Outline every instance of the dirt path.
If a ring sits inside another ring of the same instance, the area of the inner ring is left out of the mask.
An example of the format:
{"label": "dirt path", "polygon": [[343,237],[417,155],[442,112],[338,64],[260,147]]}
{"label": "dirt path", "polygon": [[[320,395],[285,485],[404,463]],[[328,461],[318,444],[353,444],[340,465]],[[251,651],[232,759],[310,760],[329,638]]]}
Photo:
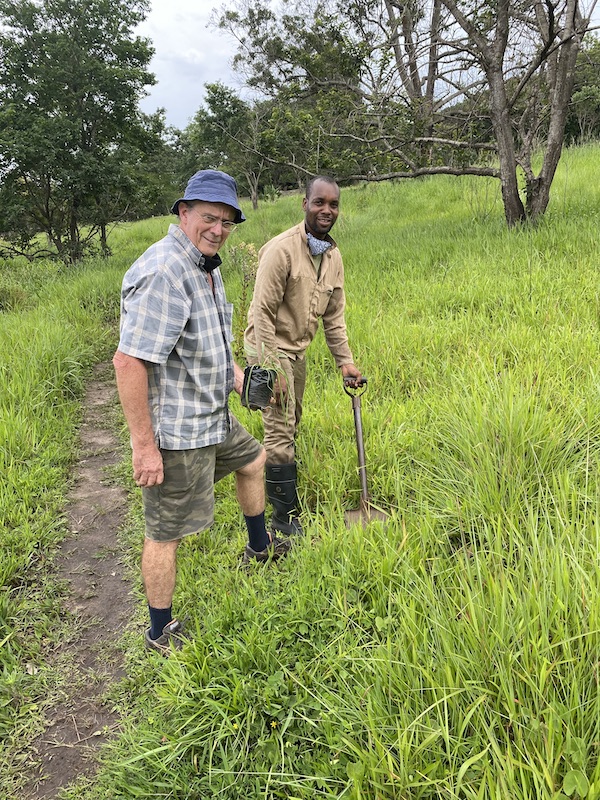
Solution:
{"label": "dirt path", "polygon": [[121,561],[117,532],[124,521],[127,508],[125,490],[108,483],[105,468],[115,464],[121,459],[118,442],[109,426],[116,393],[110,364],[98,365],[86,392],[83,424],[80,431],[81,447],[74,486],[70,494],[66,511],[71,534],[63,542],[57,564],[59,578],[67,582],[69,589],[67,609],[77,618],[78,632],[68,645],[52,655],[52,660],[66,659],[71,665],[63,694],[48,717],[48,727],[34,743],[32,757],[37,766],[22,798],[32,800],[56,797],[60,789],[69,785],[80,776],[94,774],[97,749],[118,728],[119,718],[103,700],[108,686],[123,675],[122,655],[116,645],[125,626],[130,622],[134,603]]}

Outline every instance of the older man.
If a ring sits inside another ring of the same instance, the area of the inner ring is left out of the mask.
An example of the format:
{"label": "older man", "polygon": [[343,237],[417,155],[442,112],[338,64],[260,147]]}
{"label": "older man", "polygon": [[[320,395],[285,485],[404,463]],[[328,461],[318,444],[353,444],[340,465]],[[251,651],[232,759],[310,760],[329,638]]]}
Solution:
{"label": "older man", "polygon": [[134,481],[142,488],[145,519],[145,536],[141,566],[151,623],[145,634],[146,646],[165,654],[182,645],[182,625],[171,613],[176,579],[176,552],[181,538],[210,527],[214,518],[214,484],[228,473],[235,473],[237,497],[245,518],[249,538],[243,562],[271,560],[286,554],[290,543],[266,532],[264,513],[264,449],[228,411],[228,396],[233,389],[241,393],[243,372],[233,361],[230,343],[232,307],[226,300],[218,252],[236,225],[246,220],[238,202],[236,182],[228,174],[213,170],[201,170],[190,178],[184,196],[176,201],[171,211],[179,217],[179,225],[171,225],[166,236],[147,250],[125,274],[122,285],[120,341],[113,360],[119,395],[131,436]]}

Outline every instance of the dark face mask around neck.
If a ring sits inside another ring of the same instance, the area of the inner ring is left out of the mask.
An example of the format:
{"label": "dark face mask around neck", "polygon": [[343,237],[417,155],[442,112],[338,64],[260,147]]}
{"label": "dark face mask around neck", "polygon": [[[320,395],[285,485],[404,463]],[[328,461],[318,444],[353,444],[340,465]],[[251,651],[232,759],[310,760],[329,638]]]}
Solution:
{"label": "dark face mask around neck", "polygon": [[204,271],[210,274],[211,273],[222,264],[221,258],[217,255],[211,257],[203,255],[201,261],[200,259],[199,265]]}

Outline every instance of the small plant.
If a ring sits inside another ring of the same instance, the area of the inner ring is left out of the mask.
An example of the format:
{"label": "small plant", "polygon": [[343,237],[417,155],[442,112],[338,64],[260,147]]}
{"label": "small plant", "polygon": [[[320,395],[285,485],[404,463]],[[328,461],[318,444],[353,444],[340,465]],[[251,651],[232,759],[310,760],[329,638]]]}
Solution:
{"label": "small plant", "polygon": [[258,254],[254,244],[242,242],[240,244],[231,248],[229,252],[229,260],[235,271],[241,273],[241,289],[235,307],[233,325],[233,332],[234,342],[233,346],[234,358],[239,362],[244,361],[244,351],[243,342],[249,308],[258,266]]}
{"label": "small plant", "polygon": [[268,202],[275,202],[280,196],[280,192],[279,188],[270,184],[264,187],[262,195],[264,200]]}

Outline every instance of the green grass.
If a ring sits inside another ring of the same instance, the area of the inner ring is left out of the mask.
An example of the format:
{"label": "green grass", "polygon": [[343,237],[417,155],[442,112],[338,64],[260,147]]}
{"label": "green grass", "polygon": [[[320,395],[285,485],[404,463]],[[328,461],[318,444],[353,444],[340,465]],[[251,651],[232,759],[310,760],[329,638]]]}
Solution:
{"label": "green grass", "polygon": [[[361,402],[369,487],[373,500],[392,514],[389,526],[345,529],[343,511],[360,503],[352,409],[320,334],[311,347],[305,415],[297,447],[307,537],[278,569],[238,569],[245,532],[230,478],[220,484],[214,528],[182,544],[175,602],[177,614],[188,615],[194,639],[181,655],[164,663],[143,653],[140,624],[128,641],[128,677],[113,693],[124,714],[123,733],[102,753],[103,769],[93,782],[82,780],[63,796],[83,800],[106,798],[354,800],[552,800],[600,798],[600,579],[598,518],[600,442],[598,221],[600,217],[600,150],[593,146],[564,152],[547,216],[534,228],[507,231],[495,182],[442,178],[344,189],[341,216],[335,231],[346,266],[348,328],[355,358],[370,382]],[[36,615],[33,640],[22,635],[44,571],[43,554],[61,537],[60,503],[68,478],[83,385],[93,362],[105,357],[116,342],[119,277],[131,261],[166,230],[167,217],[113,231],[113,260],[50,279],[47,296],[34,289],[22,309],[0,317],[2,454],[11,481],[3,484],[0,507],[5,529],[0,567],[4,587],[0,593],[0,725],[14,758],[25,737],[25,716],[42,710],[47,673],[27,675],[27,660],[43,665],[42,643],[59,611],[47,600]],[[225,278],[231,300],[240,300],[252,250],[301,218],[301,196],[293,195],[262,205],[231,238],[224,252]],[[144,523],[136,499],[126,539],[133,558],[138,553]],[[262,436],[260,418],[231,399],[232,409],[255,435]],[[146,613],[138,583],[140,617]]]}
{"label": "green grass", "polygon": [[[2,540],[0,563],[0,733],[9,743],[41,710],[49,676],[43,668],[43,649],[66,619],[60,603],[59,590],[46,574],[56,545],[65,534],[64,499],[77,444],[77,427],[80,421],[82,395],[93,364],[106,357],[112,348],[116,318],[114,307],[114,283],[103,265],[89,264],[86,270],[64,275],[51,264],[31,266],[29,275],[20,264],[13,268],[26,301],[20,311],[7,312],[0,316],[0,475],[0,524]],[[31,670],[31,664],[39,664],[39,671]]]}

